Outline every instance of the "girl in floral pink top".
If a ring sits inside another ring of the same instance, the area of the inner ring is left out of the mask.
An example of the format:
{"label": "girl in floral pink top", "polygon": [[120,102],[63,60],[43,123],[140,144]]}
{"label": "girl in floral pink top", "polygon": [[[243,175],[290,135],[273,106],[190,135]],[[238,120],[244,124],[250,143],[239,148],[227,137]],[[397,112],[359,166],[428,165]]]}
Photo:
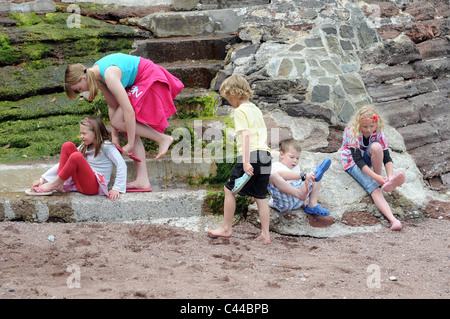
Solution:
{"label": "girl in floral pink top", "polygon": [[[382,191],[391,192],[398,186],[402,185],[405,179],[404,172],[393,175],[393,163],[388,148],[388,144],[385,136],[383,132],[384,122],[376,110],[373,106],[366,106],[359,109],[355,114],[349,125],[344,132],[341,154],[341,159],[344,170],[359,182],[371,196],[376,206],[391,223],[391,230],[400,230],[402,227],[401,222],[395,218],[388,203],[385,198]],[[382,176],[382,170],[384,164],[387,177]]]}

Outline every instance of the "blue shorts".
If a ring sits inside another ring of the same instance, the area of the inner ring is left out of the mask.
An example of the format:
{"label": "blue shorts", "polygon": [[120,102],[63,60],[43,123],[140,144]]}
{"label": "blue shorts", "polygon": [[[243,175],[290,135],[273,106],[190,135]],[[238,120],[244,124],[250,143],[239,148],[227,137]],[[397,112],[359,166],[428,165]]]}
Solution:
{"label": "blue shorts", "polygon": [[345,171],[348,173],[362,185],[369,194],[370,194],[377,188],[381,186],[373,179],[365,173],[355,164],[347,170]]}

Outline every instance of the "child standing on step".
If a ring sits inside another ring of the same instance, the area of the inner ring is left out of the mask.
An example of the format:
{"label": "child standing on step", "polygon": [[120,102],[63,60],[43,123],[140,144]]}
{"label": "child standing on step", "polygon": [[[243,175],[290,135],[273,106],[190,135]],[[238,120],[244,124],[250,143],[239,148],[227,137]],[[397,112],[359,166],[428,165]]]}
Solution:
{"label": "child standing on step", "polygon": [[[344,170],[359,182],[371,196],[376,206],[381,212],[391,223],[391,230],[400,230],[402,226],[401,222],[395,218],[388,203],[384,197],[382,190],[389,192],[393,191],[396,187],[402,185],[405,180],[405,176],[403,172],[393,175],[393,162],[390,155],[386,138],[383,131],[384,126],[384,122],[382,118],[374,107],[369,105],[361,108],[356,112],[349,124],[344,133],[341,154],[341,159]],[[384,164],[387,177],[382,176],[382,168]]]}
{"label": "child standing on step", "polygon": [[124,155],[129,156],[133,155],[143,161],[136,161],[136,180],[127,184],[127,191],[151,191],[145,158],[145,149],[140,137],[148,138],[158,143],[159,151],[155,159],[160,159],[166,154],[173,141],[173,137],[163,134],[168,124],[167,119],[175,113],[176,109],[173,100],[184,89],[182,82],[163,68],[144,58],[120,53],[115,53],[106,56],[95,63],[90,69],[80,64],[69,65],[66,70],[65,77],[65,90],[69,99],[75,99],[79,93],[89,91],[89,100],[93,100],[100,89],[108,105],[109,115],[112,127],[112,143],[119,145],[118,131],[126,132],[127,144],[123,148]]}
{"label": "child standing on step", "polygon": [[[115,146],[110,141],[110,135],[102,121],[99,117],[95,116],[84,118],[80,123],[80,132],[83,143],[77,148],[74,143],[69,142],[64,143],[61,149],[59,164],[57,164],[44,173],[38,181],[34,183],[32,188],[25,193],[32,196],[43,195],[50,195],[55,191],[77,191],[83,194],[90,195],[98,194],[107,196],[113,201],[119,198],[121,193],[125,193],[126,189],[127,167],[123,158]],[[115,182],[111,190],[108,191],[108,185],[114,166],[116,170]]]}
{"label": "child standing on step", "polygon": [[308,197],[309,197],[308,203],[305,207],[305,213],[321,216],[327,216],[331,213],[317,202],[323,175],[331,165],[331,160],[327,158],[313,170],[307,173],[300,170],[299,161],[301,154],[301,143],[293,138],[282,142],[280,149],[280,155],[281,161],[273,163],[268,189],[272,197],[270,204],[280,212],[284,212],[301,208]]}
{"label": "child standing on step", "polygon": [[236,141],[238,152],[237,163],[230,175],[228,182],[224,186],[225,197],[224,208],[224,220],[222,226],[217,229],[208,231],[211,236],[216,237],[232,237],[232,224],[236,206],[236,201],[234,193],[232,191],[235,186],[235,181],[245,174],[251,177],[248,181],[238,193],[240,195],[253,196],[257,205],[260,218],[261,228],[261,234],[257,239],[266,244],[271,244],[269,228],[270,218],[270,210],[266,199],[267,187],[269,181],[271,166],[271,156],[269,147],[267,145],[267,130],[262,113],[258,107],[250,101],[253,93],[248,83],[244,77],[240,75],[232,75],[223,82],[220,88],[220,94],[227,99],[231,106],[235,108],[234,115],[235,130],[237,134]]}

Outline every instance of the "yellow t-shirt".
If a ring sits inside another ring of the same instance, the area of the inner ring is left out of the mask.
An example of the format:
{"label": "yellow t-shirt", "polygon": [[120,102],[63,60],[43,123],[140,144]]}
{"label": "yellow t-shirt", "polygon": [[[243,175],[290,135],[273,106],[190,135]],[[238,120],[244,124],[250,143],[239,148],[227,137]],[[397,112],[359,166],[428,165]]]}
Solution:
{"label": "yellow t-shirt", "polygon": [[239,132],[243,130],[248,130],[250,133],[250,152],[260,150],[271,151],[267,145],[267,129],[263,117],[261,110],[254,104],[250,102],[244,102],[239,107],[234,110],[234,119],[236,135],[236,141],[238,153],[239,156],[243,156],[242,136]]}

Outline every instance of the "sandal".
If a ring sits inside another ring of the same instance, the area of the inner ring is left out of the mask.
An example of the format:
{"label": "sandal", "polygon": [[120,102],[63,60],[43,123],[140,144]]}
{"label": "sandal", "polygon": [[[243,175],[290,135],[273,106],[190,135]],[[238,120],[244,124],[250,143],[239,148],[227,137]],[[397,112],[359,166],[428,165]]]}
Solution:
{"label": "sandal", "polygon": [[382,187],[382,189],[386,192],[392,192],[396,187],[400,186],[404,183],[405,179],[405,174],[402,172],[400,172],[392,176],[386,181]]}
{"label": "sandal", "polygon": [[314,214],[320,216],[328,216],[330,213],[327,209],[323,208],[319,203],[318,205],[312,208],[307,205],[305,208],[305,212],[308,214]]}
{"label": "sandal", "polygon": [[39,186],[36,186],[30,189],[25,191],[25,194],[31,196],[45,196],[52,195],[53,193],[53,191],[50,191],[46,192],[42,190]]}
{"label": "sandal", "polygon": [[322,178],[324,173],[327,171],[331,164],[331,159],[327,158],[325,158],[323,162],[320,165],[316,166],[315,175],[316,175],[315,182],[319,182]]}
{"label": "sandal", "polygon": [[241,177],[236,179],[235,181],[235,185],[232,190],[232,194],[235,194],[242,190],[242,189],[250,179],[251,177],[246,173],[244,173]]}

